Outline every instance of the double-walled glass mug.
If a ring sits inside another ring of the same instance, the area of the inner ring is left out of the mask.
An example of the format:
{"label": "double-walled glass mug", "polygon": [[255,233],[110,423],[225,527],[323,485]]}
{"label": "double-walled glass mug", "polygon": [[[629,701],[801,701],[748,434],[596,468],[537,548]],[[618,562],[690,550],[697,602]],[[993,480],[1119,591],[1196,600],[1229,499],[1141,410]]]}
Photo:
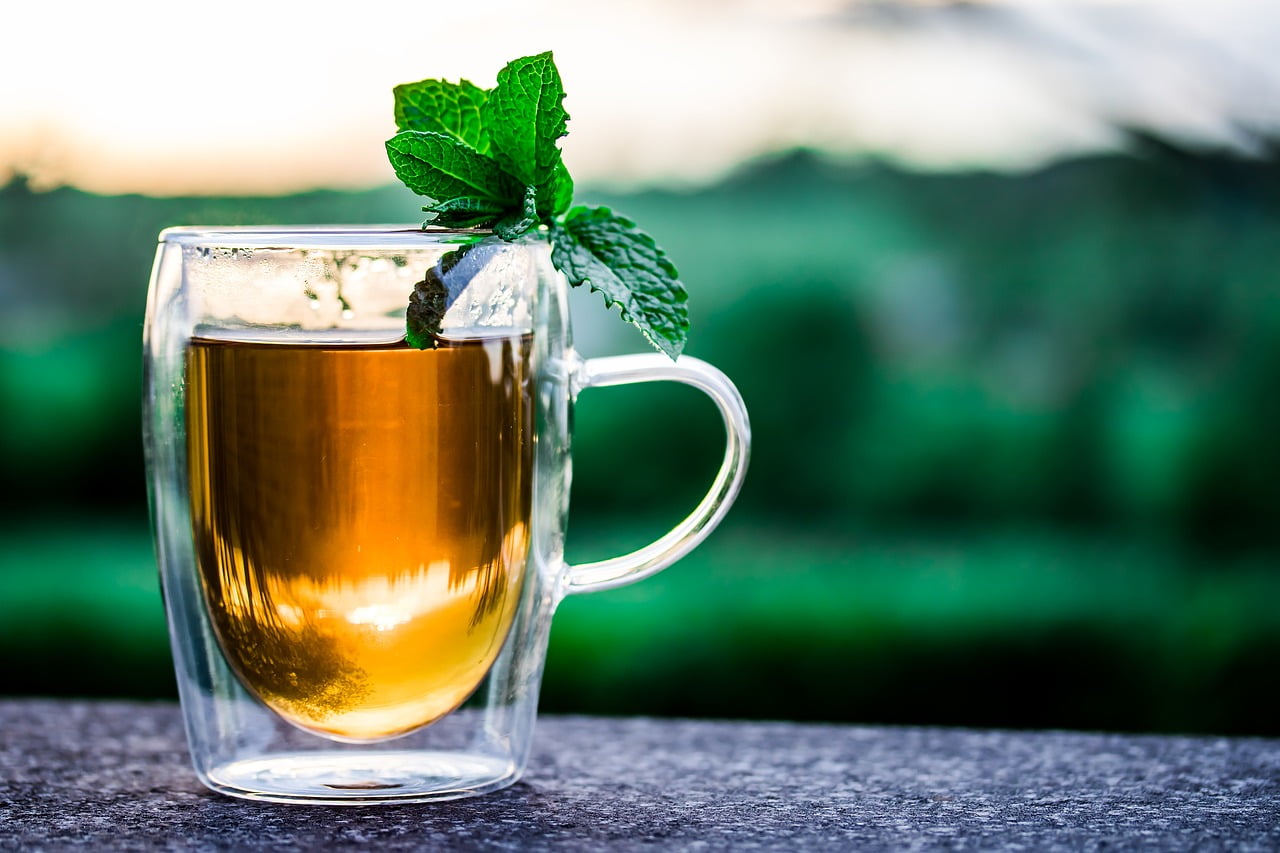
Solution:
{"label": "double-walled glass mug", "polygon": [[[450,799],[496,790],[518,779],[529,753],[551,616],[566,593],[612,588],[655,573],[685,555],[715,527],[738,492],[745,472],[750,431],[740,395],[724,375],[702,361],[651,354],[583,360],[572,349],[564,278],[551,266],[549,246],[535,237],[508,244],[492,236],[411,228],[326,227],[310,228],[170,229],[162,233],[148,298],[145,338],[144,432],[157,551],[183,714],[195,769],[206,786],[229,795],[282,802],[363,803]],[[727,428],[726,457],[705,498],[677,528],[635,553],[582,566],[564,563],[573,401],[587,387],[670,379],[700,388],[718,405]],[[435,349],[414,349],[402,341],[409,293],[428,294],[431,284],[446,309]]]}

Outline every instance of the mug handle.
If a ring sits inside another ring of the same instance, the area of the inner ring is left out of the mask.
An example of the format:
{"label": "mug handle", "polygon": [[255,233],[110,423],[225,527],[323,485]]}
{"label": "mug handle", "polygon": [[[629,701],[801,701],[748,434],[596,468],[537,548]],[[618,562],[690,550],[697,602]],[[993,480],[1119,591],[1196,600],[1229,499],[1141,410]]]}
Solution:
{"label": "mug handle", "polygon": [[741,395],[726,375],[716,368],[696,358],[682,357],[675,362],[657,353],[587,359],[576,373],[572,396],[588,388],[656,381],[675,381],[701,390],[711,398],[721,413],[726,429],[726,449],[722,464],[707,494],[689,515],[673,529],[652,543],[631,553],[605,560],[568,567],[564,592],[569,593],[601,591],[630,583],[652,575],[673,564],[704,540],[723,518],[739,492],[746,472],[750,441],[750,425]]}

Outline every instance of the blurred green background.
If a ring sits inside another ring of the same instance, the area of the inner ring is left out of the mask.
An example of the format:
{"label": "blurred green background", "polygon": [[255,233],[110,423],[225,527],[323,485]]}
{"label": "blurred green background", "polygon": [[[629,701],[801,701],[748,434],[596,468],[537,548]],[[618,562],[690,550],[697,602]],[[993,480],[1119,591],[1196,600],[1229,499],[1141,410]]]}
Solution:
{"label": "blurred green background", "polygon": [[[717,364],[738,382],[754,421],[754,451],[747,485],[734,511],[707,543],[671,571],[631,588],[568,600],[556,618],[542,701],[549,711],[1279,735],[1275,662],[1280,659],[1280,242],[1280,157],[1273,148],[1248,158],[1194,149],[1135,132],[1122,152],[1066,158],[1031,171],[913,170],[873,158],[831,160],[802,149],[755,161],[696,191],[582,192],[642,222],[678,263],[693,298],[689,353]],[[404,221],[417,207],[406,191],[316,192],[274,198],[99,196],[68,188],[36,192],[19,176],[0,192],[0,651],[4,694],[172,697],[174,686],[146,516],[139,419],[141,317],[157,231],[168,225]],[[722,430],[712,407],[688,389],[657,387],[589,391],[579,401],[569,558],[588,561],[645,543],[696,503],[721,454]],[[579,349],[591,357],[645,346],[586,293],[573,302]]]}

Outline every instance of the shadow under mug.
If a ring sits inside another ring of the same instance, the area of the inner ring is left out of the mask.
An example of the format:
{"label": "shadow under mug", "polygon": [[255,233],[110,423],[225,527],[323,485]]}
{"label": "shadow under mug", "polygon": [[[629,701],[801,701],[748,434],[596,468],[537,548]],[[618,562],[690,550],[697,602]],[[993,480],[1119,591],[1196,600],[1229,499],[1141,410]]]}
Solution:
{"label": "shadow under mug", "polygon": [[[582,360],[572,349],[565,280],[552,266],[547,242],[532,238],[512,243],[470,233],[382,227],[301,228],[172,229],[162,232],[148,297],[145,334],[144,439],[156,545],[183,715],[195,769],[205,785],[224,794],[260,800],[338,804],[452,799],[496,790],[514,782],[527,764],[551,617],[565,594],[617,587],[660,571],[694,548],[719,522],[742,486],[750,432],[742,398],[724,374],[697,359],[649,354]],[[573,401],[586,388],[659,380],[679,381],[705,391],[722,413],[728,437],[723,463],[703,501],[673,531],[634,553],[582,566],[564,563]],[[417,286],[419,296],[442,295],[443,329],[434,349],[416,350],[403,344],[405,303]]]}

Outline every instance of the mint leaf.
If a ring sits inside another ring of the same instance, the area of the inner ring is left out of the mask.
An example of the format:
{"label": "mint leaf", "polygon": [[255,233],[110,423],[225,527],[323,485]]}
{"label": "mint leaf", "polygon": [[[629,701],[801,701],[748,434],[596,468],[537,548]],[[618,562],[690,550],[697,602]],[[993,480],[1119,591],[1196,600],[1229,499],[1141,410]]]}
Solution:
{"label": "mint leaf", "polygon": [[427,270],[423,280],[416,284],[410,296],[406,316],[406,342],[412,347],[419,349],[434,349],[436,345],[436,336],[441,330],[441,324],[447,308],[447,290],[443,280],[443,272],[452,267],[460,257],[462,250],[455,250],[444,255],[436,265]]}
{"label": "mint leaf", "polygon": [[468,196],[463,196],[425,207],[423,210],[437,214],[430,224],[446,227],[465,228],[480,228],[492,226],[503,217],[506,209],[492,200]]}
{"label": "mint leaf", "polygon": [[403,85],[393,88],[395,121],[398,129],[441,133],[452,137],[484,155],[489,149],[489,134],[482,121],[482,108],[488,96],[487,92],[465,79],[455,84],[444,80],[429,79]]}
{"label": "mint leaf", "polygon": [[616,214],[606,207],[591,208],[580,206],[569,211],[562,223],[552,224],[553,263],[574,286],[586,281],[593,291],[601,292],[608,308],[618,303],[623,318],[637,327],[653,345],[673,359],[677,358],[687,340],[688,324],[687,293],[678,278],[677,270],[650,236],[637,228],[634,222]]}
{"label": "mint leaf", "polygon": [[482,108],[484,123],[489,130],[493,154],[503,168],[526,186],[540,187],[551,182],[561,158],[557,140],[566,134],[568,115],[562,105],[565,93],[550,51],[510,62],[497,76],[497,85],[489,94]]}
{"label": "mint leaf", "polygon": [[560,162],[553,173],[551,181],[536,188],[537,192],[537,210],[539,218],[546,221],[567,211],[572,204],[574,189],[574,182],[563,162]]}
{"label": "mint leaf", "polygon": [[420,349],[434,349],[437,345],[437,336],[441,333],[444,316],[469,283],[491,261],[503,251],[502,244],[490,238],[472,238],[469,242],[442,255],[434,265],[427,270],[422,281],[416,283],[410,296],[406,317],[406,341],[410,346]]}
{"label": "mint leaf", "polygon": [[396,175],[414,192],[438,201],[470,196],[493,204],[504,209],[520,207],[523,187],[506,174],[492,158],[485,156],[450,136],[434,132],[409,130],[398,133],[386,143],[387,152]]}
{"label": "mint leaf", "polygon": [[537,193],[535,187],[526,187],[525,194],[521,209],[509,212],[494,225],[494,230],[501,239],[509,242],[514,240],[534,226],[538,222],[537,205]]}

